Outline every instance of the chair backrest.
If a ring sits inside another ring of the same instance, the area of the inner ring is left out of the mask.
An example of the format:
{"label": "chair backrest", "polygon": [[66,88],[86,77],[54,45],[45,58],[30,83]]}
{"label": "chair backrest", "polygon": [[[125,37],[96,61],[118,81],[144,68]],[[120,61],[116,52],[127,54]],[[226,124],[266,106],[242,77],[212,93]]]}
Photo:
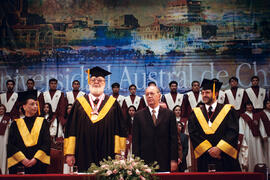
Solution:
{"label": "chair backrest", "polygon": [[262,163],[257,163],[259,164],[256,164],[254,168],[254,172],[259,172],[264,174],[265,176],[265,180],[268,180],[268,168],[266,164]]}

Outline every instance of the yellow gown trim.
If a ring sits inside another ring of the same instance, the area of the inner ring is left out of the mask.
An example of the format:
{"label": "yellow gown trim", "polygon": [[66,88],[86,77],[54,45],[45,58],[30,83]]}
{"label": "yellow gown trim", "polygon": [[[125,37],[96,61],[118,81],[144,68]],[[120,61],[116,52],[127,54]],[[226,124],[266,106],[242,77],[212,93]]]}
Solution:
{"label": "yellow gown trim", "polygon": [[125,151],[126,147],[126,139],[125,137],[121,137],[117,135],[115,135],[115,150],[114,150],[116,154],[120,154],[121,151]]}
{"label": "yellow gown trim", "polygon": [[71,136],[69,137],[64,139],[64,155],[74,155],[75,153],[76,138],[75,136]]}
{"label": "yellow gown trim", "polygon": [[232,146],[230,144],[223,140],[220,140],[218,144],[217,143],[217,147],[225,153],[232,157],[232,158],[237,159],[237,155],[238,151]]}
{"label": "yellow gown trim", "polygon": [[207,134],[214,134],[226,116],[230,110],[232,106],[233,105],[227,104],[226,104],[222,109],[213,122],[211,127],[210,128],[200,108],[195,108],[193,109],[196,117],[197,117],[198,121],[202,128],[206,135]]}
{"label": "yellow gown trim", "polygon": [[43,122],[44,118],[42,117],[37,117],[35,120],[33,127],[30,133],[25,123],[24,119],[16,119],[17,126],[21,136],[26,147],[31,147],[36,145],[37,144],[40,132]]}
{"label": "yellow gown trim", "polygon": [[114,103],[116,99],[114,97],[110,96],[110,97],[104,106],[99,113],[97,119],[95,120],[91,118],[92,116],[91,112],[93,111],[90,104],[87,101],[84,96],[82,96],[76,99],[79,101],[83,108],[85,112],[88,115],[89,119],[93,122],[91,123],[95,123],[99,121],[104,118],[109,111],[112,106]]}
{"label": "yellow gown trim", "polygon": [[8,165],[7,164],[8,167],[9,168],[17,164],[21,161],[25,159],[26,158],[24,154],[20,151],[19,151],[12,156],[7,159],[8,163],[7,161]]}
{"label": "yellow gown trim", "polygon": [[45,164],[50,164],[50,156],[47,155],[44,151],[40,150],[39,150],[35,153],[34,158],[38,159]]}
{"label": "yellow gown trim", "polygon": [[194,154],[196,159],[198,158],[203,154],[209,149],[212,147],[211,143],[207,140],[205,140],[197,146],[194,150]]}

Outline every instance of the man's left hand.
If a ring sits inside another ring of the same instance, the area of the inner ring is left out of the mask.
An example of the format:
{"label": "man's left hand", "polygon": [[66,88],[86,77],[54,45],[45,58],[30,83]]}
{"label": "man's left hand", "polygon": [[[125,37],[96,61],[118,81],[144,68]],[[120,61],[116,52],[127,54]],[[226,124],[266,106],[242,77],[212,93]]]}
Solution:
{"label": "man's left hand", "polygon": [[221,150],[217,147],[213,147],[209,149],[208,152],[209,153],[211,157],[219,159],[221,159],[220,152],[221,154]]}
{"label": "man's left hand", "polygon": [[172,160],[171,161],[171,172],[173,172],[177,171],[178,166],[176,161]]}
{"label": "man's left hand", "polygon": [[32,158],[29,162],[27,166],[27,167],[31,167],[35,165],[37,162],[38,161],[34,158]]}

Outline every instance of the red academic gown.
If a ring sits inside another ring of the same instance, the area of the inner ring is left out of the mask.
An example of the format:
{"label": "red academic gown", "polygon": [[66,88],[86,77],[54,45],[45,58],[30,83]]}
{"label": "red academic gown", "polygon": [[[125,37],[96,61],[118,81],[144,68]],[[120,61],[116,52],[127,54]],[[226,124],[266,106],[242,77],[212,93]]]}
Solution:
{"label": "red academic gown", "polygon": [[[247,98],[248,100],[248,97],[245,91],[244,91],[242,100],[241,105],[239,110],[236,110],[236,111],[239,117],[240,115],[241,114],[245,112],[245,106],[244,108]],[[231,91],[233,95],[234,99],[236,99],[236,96],[238,87],[234,88],[231,88]],[[225,94],[225,100],[224,104],[231,104],[229,101],[227,94]]]}
{"label": "red academic gown", "polygon": [[[56,114],[57,119],[60,121],[63,126],[65,125],[66,121],[65,117],[64,119],[67,103],[67,101],[66,100],[63,92],[61,92],[61,95],[57,105],[57,107],[54,113],[55,116]],[[56,90],[49,90],[50,95],[51,99],[52,99],[55,94]],[[43,98],[43,102],[46,103],[44,97],[44,93],[42,93],[41,98],[42,100]]]}
{"label": "red academic gown", "polygon": [[[188,94],[185,94],[184,97],[182,105],[181,115],[182,119],[184,116],[184,118],[188,118],[192,112],[192,110],[188,96]],[[197,93],[192,92],[194,95],[197,102],[198,102],[199,94],[199,92]]]}
{"label": "red academic gown", "polygon": [[[19,111],[17,106],[18,102],[17,99],[16,99],[14,104],[10,112],[7,112],[7,114],[12,120],[19,117]],[[6,95],[7,101],[9,101],[11,97],[14,92],[15,91],[9,92],[7,90]],[[3,104],[3,102],[1,102],[1,99],[0,99],[0,103],[1,103]],[[6,106],[6,104],[4,104],[4,105]]]}
{"label": "red academic gown", "polygon": [[[257,97],[262,95],[263,94],[259,94],[260,87],[258,86],[251,86],[251,87],[257,98],[259,98]],[[257,108],[254,107],[253,112],[254,113],[255,113],[259,112],[263,110],[263,108],[259,108],[255,109]],[[251,101],[253,103],[249,97],[247,96],[249,95],[247,95],[244,100],[244,102]],[[265,94],[265,96],[264,100],[263,100],[260,102],[258,103],[261,103],[262,107],[263,107],[263,101],[267,98],[267,94]],[[254,106],[254,103],[253,105]]]}

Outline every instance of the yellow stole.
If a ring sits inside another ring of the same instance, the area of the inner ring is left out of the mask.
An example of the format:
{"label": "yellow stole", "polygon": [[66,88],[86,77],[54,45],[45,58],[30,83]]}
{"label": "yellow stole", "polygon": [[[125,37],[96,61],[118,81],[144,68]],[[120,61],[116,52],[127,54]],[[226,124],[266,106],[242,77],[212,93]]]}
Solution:
{"label": "yellow stole", "polygon": [[202,128],[206,135],[207,134],[214,134],[230,110],[232,106],[233,105],[227,104],[222,108],[222,109],[213,122],[212,126],[210,128],[200,108],[198,107],[193,109],[196,117],[197,117],[198,121]]}
{"label": "yellow stole", "polygon": [[99,121],[104,118],[109,111],[112,106],[114,103],[116,99],[114,97],[110,96],[110,97],[104,106],[101,110],[98,115],[98,118],[96,120],[92,120],[91,117],[92,116],[91,113],[93,111],[90,104],[87,101],[84,96],[82,96],[76,99],[79,101],[83,108],[85,112],[88,115],[89,119],[93,122],[91,123],[95,123]]}
{"label": "yellow stole", "polygon": [[17,124],[18,129],[26,147],[36,146],[34,145],[36,145],[38,141],[39,135],[43,122],[44,118],[42,117],[37,117],[35,120],[33,127],[30,133],[26,125],[24,120],[22,119],[17,119],[15,120]]}

